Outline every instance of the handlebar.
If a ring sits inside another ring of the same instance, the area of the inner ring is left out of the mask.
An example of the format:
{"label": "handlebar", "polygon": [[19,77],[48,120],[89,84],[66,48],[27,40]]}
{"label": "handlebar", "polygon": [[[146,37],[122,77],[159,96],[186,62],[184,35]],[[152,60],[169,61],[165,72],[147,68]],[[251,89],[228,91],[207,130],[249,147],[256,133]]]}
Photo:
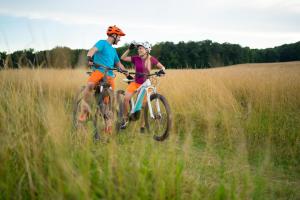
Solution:
{"label": "handlebar", "polygon": [[129,72],[130,75],[145,76],[149,77],[154,76],[159,76],[159,77],[166,74],[165,73],[165,72],[161,70],[156,72],[155,72],[151,74],[136,72]]}
{"label": "handlebar", "polygon": [[100,67],[106,70],[107,71],[111,70],[112,71],[118,71],[118,68],[114,68],[116,67],[112,68],[108,67],[101,64],[94,63],[94,65],[92,66],[99,67]]}
{"label": "handlebar", "polygon": [[107,71],[117,71],[124,74],[128,73],[128,71],[127,70],[123,70],[119,68],[114,67],[112,68],[102,65],[103,64],[94,63],[94,65],[92,66],[103,68],[105,70],[105,74]]}
{"label": "handlebar", "polygon": [[128,73],[128,74],[132,75],[143,76],[151,77],[152,76],[159,76],[159,77],[166,74],[165,73],[165,72],[161,70],[158,71],[151,74],[136,72],[131,72],[127,73],[129,72],[126,70],[122,70],[119,68],[112,68],[102,65],[103,64],[94,63],[94,66],[103,68],[104,70],[105,68],[105,72],[110,71],[117,71],[124,74]]}

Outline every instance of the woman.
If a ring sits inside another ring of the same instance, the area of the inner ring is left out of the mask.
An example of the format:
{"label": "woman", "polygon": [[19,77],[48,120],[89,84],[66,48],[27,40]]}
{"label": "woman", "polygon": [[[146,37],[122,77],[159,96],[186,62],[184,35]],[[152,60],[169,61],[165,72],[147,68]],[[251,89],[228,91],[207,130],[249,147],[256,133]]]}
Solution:
{"label": "woman", "polygon": [[[160,69],[164,71],[165,67],[154,57],[150,55],[151,47],[151,45],[147,42],[143,42],[139,43],[131,43],[129,47],[124,53],[121,57],[121,60],[133,63],[135,67],[135,72],[137,73],[150,74],[150,72],[153,66],[155,66]],[[140,76],[136,75],[135,77],[135,81],[130,83],[127,88],[125,93],[124,104],[124,110],[123,121],[121,124],[121,129],[125,129],[127,124],[128,124],[128,114],[129,102],[132,96],[137,89],[146,81],[147,77],[148,76]],[[135,49],[133,48],[137,47],[138,55],[130,56],[128,56],[130,50]],[[142,132],[144,129],[144,124],[142,124],[141,129]]]}

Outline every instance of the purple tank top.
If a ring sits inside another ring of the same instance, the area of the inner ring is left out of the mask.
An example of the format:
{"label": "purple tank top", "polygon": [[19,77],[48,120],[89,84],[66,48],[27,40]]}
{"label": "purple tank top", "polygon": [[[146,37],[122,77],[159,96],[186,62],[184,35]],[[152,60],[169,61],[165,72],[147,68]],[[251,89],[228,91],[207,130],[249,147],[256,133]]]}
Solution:
{"label": "purple tank top", "polygon": [[[145,62],[141,57],[137,56],[132,56],[131,58],[131,62],[133,63],[135,67],[135,71],[138,73],[144,73],[149,74],[150,72],[148,70],[145,65]],[[147,78],[148,77],[142,76],[135,75],[135,82],[141,84],[143,84]],[[158,60],[154,57],[152,55],[150,59],[151,63],[151,69],[153,65],[157,65],[158,64]]]}

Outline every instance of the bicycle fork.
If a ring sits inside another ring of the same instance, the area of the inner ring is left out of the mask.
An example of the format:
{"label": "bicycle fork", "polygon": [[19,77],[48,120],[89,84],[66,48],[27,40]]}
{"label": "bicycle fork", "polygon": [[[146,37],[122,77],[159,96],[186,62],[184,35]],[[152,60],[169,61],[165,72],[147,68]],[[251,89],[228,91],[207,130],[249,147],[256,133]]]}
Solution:
{"label": "bicycle fork", "polygon": [[[150,100],[151,94],[156,94],[156,88],[152,87],[149,87],[145,90],[147,90],[147,102],[149,110],[150,116],[153,119],[157,118],[156,117],[153,112],[153,108],[151,104],[151,98]],[[153,101],[155,101],[156,111],[157,109],[157,115],[160,116],[161,116],[161,112],[159,103],[159,99],[157,98]],[[149,88],[153,90],[154,91],[150,93],[149,91],[148,93],[148,90]]]}
{"label": "bicycle fork", "polygon": [[[156,92],[157,92],[155,87],[151,86],[151,84],[150,80],[146,80],[140,87],[137,91],[139,92],[138,96],[137,97],[136,103],[135,104],[132,98],[131,100],[132,110],[130,111],[131,115],[133,115],[139,112],[142,108],[143,101],[146,94],[147,102],[149,110],[150,117],[154,120],[156,116],[154,116],[153,109],[151,103],[151,98],[150,98],[152,94],[156,94]],[[159,101],[156,97],[155,102],[157,113],[160,117],[161,114],[160,105],[159,106]],[[150,93],[149,90],[152,90]]]}

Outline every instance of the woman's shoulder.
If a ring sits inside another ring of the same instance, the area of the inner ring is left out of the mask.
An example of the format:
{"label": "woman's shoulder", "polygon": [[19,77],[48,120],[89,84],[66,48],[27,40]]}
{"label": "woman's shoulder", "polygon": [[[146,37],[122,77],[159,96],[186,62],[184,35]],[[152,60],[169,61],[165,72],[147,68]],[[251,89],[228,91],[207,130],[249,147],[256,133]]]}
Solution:
{"label": "woman's shoulder", "polygon": [[141,58],[137,55],[132,55],[131,58],[132,60],[136,60]]}
{"label": "woman's shoulder", "polygon": [[150,57],[152,63],[157,64],[158,63],[158,59],[156,57],[152,56],[151,55],[151,59]]}

